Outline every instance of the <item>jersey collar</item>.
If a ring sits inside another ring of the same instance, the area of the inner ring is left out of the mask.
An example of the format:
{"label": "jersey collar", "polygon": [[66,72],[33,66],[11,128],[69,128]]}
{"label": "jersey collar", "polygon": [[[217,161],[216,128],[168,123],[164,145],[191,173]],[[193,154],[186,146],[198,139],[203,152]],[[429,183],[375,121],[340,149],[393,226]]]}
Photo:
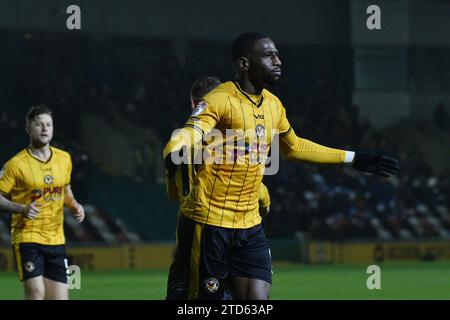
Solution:
{"label": "jersey collar", "polygon": [[37,161],[41,162],[42,163],[46,164],[50,162],[53,156],[53,150],[51,146],[49,146],[51,154],[48,160],[46,161],[42,161],[42,160],[35,157],[31,152],[28,146],[27,148],[26,149],[26,150],[30,157],[31,157]]}
{"label": "jersey collar", "polygon": [[240,93],[254,105],[258,108],[262,105],[264,98],[263,94],[261,94],[261,97],[259,101],[257,102],[254,101],[246,92],[242,90],[239,84],[236,80],[234,80],[232,81]]}

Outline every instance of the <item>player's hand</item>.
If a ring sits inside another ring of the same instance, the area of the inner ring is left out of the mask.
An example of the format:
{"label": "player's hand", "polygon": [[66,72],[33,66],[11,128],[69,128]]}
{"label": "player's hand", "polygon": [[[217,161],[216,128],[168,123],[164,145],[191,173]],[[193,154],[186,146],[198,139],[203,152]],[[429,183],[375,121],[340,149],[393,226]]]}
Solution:
{"label": "player's hand", "polygon": [[187,147],[183,146],[180,150],[170,153],[164,158],[165,162],[166,172],[168,177],[174,179],[176,171],[178,170],[180,166],[172,162],[172,155],[173,153],[175,158],[180,158],[180,160],[182,156],[187,154]]}
{"label": "player's hand", "polygon": [[384,177],[388,177],[395,174],[399,171],[399,160],[395,159],[380,153],[356,152],[353,161],[352,165],[355,169],[360,170],[365,172],[374,173]]}
{"label": "player's hand", "polygon": [[177,169],[177,166],[173,163],[171,158],[171,154],[168,154],[165,158],[165,164],[167,176],[172,179],[175,177],[175,173]]}
{"label": "player's hand", "polygon": [[81,223],[84,220],[85,216],[85,211],[83,206],[77,203],[73,206],[72,211],[74,216],[77,221],[77,222]]}
{"label": "player's hand", "polygon": [[32,202],[32,203],[25,206],[24,208],[23,215],[27,218],[33,220],[37,217],[40,211],[40,204],[36,202]]}
{"label": "player's hand", "polygon": [[270,211],[270,207],[259,207],[259,211],[261,218],[264,218]]}

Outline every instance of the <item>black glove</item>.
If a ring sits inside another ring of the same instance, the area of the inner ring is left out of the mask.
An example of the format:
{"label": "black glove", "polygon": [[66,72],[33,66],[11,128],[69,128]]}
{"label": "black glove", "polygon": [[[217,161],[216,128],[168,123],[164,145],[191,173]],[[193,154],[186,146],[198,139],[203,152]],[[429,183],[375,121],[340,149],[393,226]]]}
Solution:
{"label": "black glove", "polygon": [[[174,179],[175,177],[176,171],[180,169],[180,165],[178,164],[173,163],[172,158],[172,153],[170,153],[165,157],[164,161],[165,160],[166,173],[168,177]],[[181,159],[181,157],[185,156],[187,148],[188,147],[184,146],[178,151],[174,151],[176,157]]]}
{"label": "black glove", "polygon": [[354,168],[365,172],[374,173],[380,175],[384,177],[388,177],[395,174],[399,171],[399,161],[396,159],[387,156],[380,153],[360,152],[356,152],[353,160],[352,165]]}
{"label": "black glove", "polygon": [[165,157],[165,161],[166,173],[169,178],[175,179],[175,174],[178,169],[179,169],[179,165],[173,164],[171,156],[173,155],[170,153]]}

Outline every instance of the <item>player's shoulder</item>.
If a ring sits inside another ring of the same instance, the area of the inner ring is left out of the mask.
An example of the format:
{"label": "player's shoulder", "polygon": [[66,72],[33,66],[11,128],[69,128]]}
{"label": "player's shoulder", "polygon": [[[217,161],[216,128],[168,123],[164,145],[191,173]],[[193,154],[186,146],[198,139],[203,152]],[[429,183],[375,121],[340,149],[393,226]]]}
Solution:
{"label": "player's shoulder", "polygon": [[28,166],[29,158],[27,149],[23,149],[8,160],[7,160],[2,167],[0,164],[0,177],[1,175],[2,177],[5,172],[9,172],[11,174],[16,174],[20,172]]}
{"label": "player's shoulder", "polygon": [[265,100],[271,100],[279,107],[283,107],[283,106],[280,99],[273,93],[267,89],[263,89],[262,95],[263,94]]}
{"label": "player's shoulder", "polygon": [[28,152],[27,149],[24,149],[20,151],[12,157],[6,162],[5,166],[12,167],[19,165],[20,163],[24,163],[24,162],[28,156]]}
{"label": "player's shoulder", "polygon": [[221,111],[225,110],[230,94],[232,94],[229,83],[225,82],[226,83],[222,83],[212,90],[205,95],[202,100],[197,106],[192,115],[196,115],[197,111],[200,111],[206,108],[213,108],[216,110],[221,110]]}
{"label": "player's shoulder", "polygon": [[214,102],[220,102],[226,99],[231,92],[231,89],[230,84],[232,84],[231,80],[218,85],[217,87],[210,91],[204,96],[202,100],[204,100]]}
{"label": "player's shoulder", "polygon": [[52,152],[52,156],[55,157],[66,159],[70,160],[71,158],[70,154],[66,151],[52,146],[53,147],[50,147]]}

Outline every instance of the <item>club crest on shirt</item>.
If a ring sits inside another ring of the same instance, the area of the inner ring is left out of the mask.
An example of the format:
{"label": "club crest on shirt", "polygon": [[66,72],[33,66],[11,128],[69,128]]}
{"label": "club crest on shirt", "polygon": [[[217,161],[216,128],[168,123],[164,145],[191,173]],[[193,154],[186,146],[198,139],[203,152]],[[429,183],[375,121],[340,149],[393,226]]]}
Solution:
{"label": "club crest on shirt", "polygon": [[263,125],[258,124],[255,129],[256,131],[256,136],[259,138],[263,138],[265,135],[265,129]]}
{"label": "club crest on shirt", "polygon": [[205,289],[210,293],[216,293],[219,288],[219,281],[215,278],[209,278],[204,281]]}
{"label": "club crest on shirt", "polygon": [[6,169],[5,168],[4,166],[0,171],[0,178],[1,180],[4,175]]}
{"label": "club crest on shirt", "polygon": [[199,102],[193,111],[191,115],[192,116],[196,116],[203,112],[207,107],[207,103],[204,101],[200,101],[202,102]]}
{"label": "club crest on shirt", "polygon": [[35,269],[34,263],[30,261],[29,261],[25,263],[25,270],[30,273],[34,271]]}
{"label": "club crest on shirt", "polygon": [[47,184],[51,184],[53,181],[53,177],[50,175],[46,175],[44,178],[44,183]]}

